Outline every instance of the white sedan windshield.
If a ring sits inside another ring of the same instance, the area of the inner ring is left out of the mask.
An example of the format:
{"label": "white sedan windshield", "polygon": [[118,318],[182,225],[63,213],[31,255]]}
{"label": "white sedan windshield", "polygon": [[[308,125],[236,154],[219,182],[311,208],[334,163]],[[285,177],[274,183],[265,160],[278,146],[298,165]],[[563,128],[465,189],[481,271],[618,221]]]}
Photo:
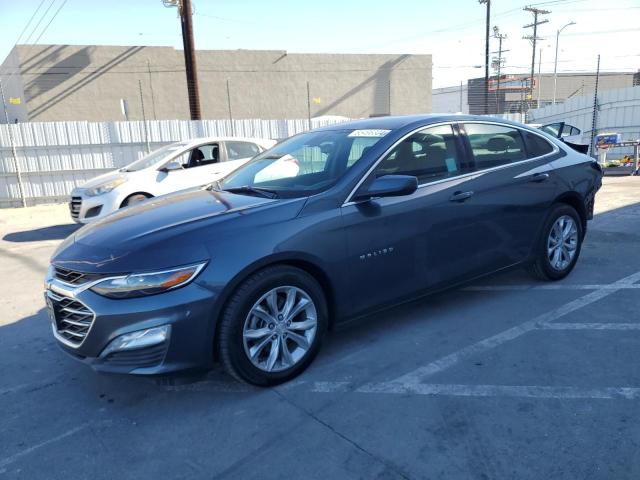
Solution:
{"label": "white sedan windshield", "polygon": [[138,171],[152,166],[159,162],[164,158],[171,156],[171,155],[184,147],[186,143],[180,142],[161,147],[160,149],[154,151],[140,159],[126,166],[123,170],[129,172]]}

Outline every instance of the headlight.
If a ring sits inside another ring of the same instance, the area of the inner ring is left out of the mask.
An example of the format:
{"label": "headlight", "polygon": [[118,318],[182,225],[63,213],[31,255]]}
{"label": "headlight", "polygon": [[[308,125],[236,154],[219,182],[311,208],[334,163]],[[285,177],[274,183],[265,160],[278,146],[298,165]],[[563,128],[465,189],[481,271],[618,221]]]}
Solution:
{"label": "headlight", "polygon": [[137,274],[131,274],[126,276],[114,277],[106,279],[91,287],[92,291],[104,296],[117,299],[138,297],[157,294],[186,285],[196,277],[206,263],[157,272]]}
{"label": "headlight", "polygon": [[96,196],[104,194],[110,192],[117,187],[128,180],[124,177],[120,177],[113,180],[106,182],[94,187],[85,190],[85,194],[88,196]]}

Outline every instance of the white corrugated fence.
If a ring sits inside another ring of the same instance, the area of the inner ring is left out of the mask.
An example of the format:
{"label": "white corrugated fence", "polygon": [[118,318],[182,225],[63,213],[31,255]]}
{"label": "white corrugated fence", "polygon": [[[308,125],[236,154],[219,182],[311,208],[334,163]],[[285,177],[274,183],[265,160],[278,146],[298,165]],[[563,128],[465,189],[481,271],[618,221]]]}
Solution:
{"label": "white corrugated fence", "polygon": [[[243,137],[281,139],[309,129],[308,119],[284,120],[216,120],[188,121],[178,120],[156,121],[108,122],[55,122],[0,125],[0,208],[23,205],[19,176],[26,205],[49,202],[65,201],[74,187],[104,172],[121,167],[138,159],[147,153],[147,141],[151,150],[172,142],[199,137],[234,136]],[[336,119],[311,119],[313,128],[340,122],[345,120]]]}

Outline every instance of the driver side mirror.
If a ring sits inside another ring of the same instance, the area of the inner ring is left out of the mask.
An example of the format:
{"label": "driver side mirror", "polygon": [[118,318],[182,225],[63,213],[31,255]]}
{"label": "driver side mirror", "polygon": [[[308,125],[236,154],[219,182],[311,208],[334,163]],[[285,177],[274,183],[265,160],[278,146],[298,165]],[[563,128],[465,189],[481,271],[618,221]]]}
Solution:
{"label": "driver side mirror", "polygon": [[180,170],[184,169],[180,163],[176,161],[171,161],[165,165],[161,168],[159,170],[166,173],[170,172],[171,171]]}
{"label": "driver side mirror", "polygon": [[405,175],[385,175],[375,179],[368,187],[362,188],[355,195],[354,200],[367,200],[376,197],[386,197],[410,195],[416,191],[418,187],[418,181],[415,176]]}

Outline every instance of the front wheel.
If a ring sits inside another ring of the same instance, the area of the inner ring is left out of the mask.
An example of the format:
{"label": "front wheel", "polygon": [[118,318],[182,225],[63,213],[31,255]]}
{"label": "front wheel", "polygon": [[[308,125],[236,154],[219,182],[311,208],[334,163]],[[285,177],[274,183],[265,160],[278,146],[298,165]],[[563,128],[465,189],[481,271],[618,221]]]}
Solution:
{"label": "front wheel", "polygon": [[583,238],[583,230],[580,217],[574,208],[565,204],[559,204],[554,207],[545,223],[540,239],[536,248],[534,261],[531,267],[531,272],[538,278],[544,280],[559,280],[567,276],[573,269],[578,259],[581,249]]}
{"label": "front wheel", "polygon": [[311,362],[317,353],[327,326],[327,308],[322,288],[312,276],[297,268],[283,265],[266,268],[253,275],[243,282],[233,294],[222,314],[218,337],[218,349],[224,369],[238,380],[256,385],[266,386],[284,382],[300,374]]}

